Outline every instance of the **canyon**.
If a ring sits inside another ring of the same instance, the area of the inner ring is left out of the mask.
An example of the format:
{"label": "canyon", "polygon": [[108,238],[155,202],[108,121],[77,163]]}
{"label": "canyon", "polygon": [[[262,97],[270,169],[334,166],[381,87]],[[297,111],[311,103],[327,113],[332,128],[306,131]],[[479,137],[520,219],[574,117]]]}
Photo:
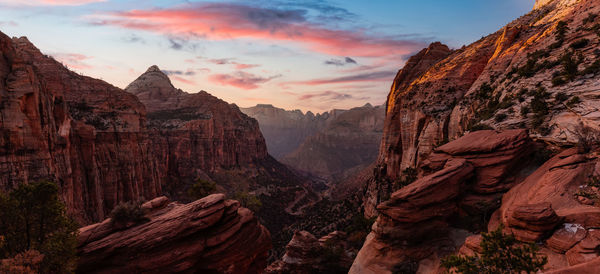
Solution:
{"label": "canyon", "polygon": [[258,121],[267,143],[268,150],[275,158],[294,169],[326,180],[334,183],[344,180],[365,169],[376,160],[378,147],[381,140],[385,110],[383,106],[373,106],[370,104],[345,110],[337,109],[315,115],[310,111],[304,114],[299,110],[289,111],[268,105],[259,105],[249,108],[244,108],[240,110]]}
{"label": "canyon", "polygon": [[[514,237],[519,246],[532,243],[547,260],[542,273],[595,273],[600,267],[600,83],[600,4],[595,0],[537,0],[532,11],[470,45],[455,50],[437,41],[409,58],[392,83],[385,107],[371,105],[316,114],[280,109],[268,104],[242,109],[205,92],[189,93],[177,88],[158,66],[152,66],[123,90],[102,81],[74,73],[33,46],[26,38],[10,38],[0,32],[0,188],[7,191],[19,184],[41,180],[56,181],[68,212],[82,224],[78,237],[78,271],[88,273],[169,272],[248,273],[444,273],[443,259],[451,255],[476,256],[482,254],[486,232],[497,230]],[[118,225],[109,212],[123,202],[141,200],[142,220]],[[214,182],[218,192],[197,200],[187,192],[198,181]],[[243,202],[225,198],[241,193],[257,197],[263,206],[253,212],[243,206]]]}

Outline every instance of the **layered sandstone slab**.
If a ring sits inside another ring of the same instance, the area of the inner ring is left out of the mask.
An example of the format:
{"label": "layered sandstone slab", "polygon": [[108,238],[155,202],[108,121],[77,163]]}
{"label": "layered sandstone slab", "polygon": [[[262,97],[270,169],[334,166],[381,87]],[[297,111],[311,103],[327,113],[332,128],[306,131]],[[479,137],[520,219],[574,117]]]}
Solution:
{"label": "layered sandstone slab", "polygon": [[[352,262],[351,254],[347,251],[348,247],[345,240],[346,236],[345,232],[335,231],[319,239],[307,231],[297,231],[286,247],[286,251],[281,260],[273,262],[264,272],[274,274],[291,274],[330,273],[333,271],[338,272],[343,269],[348,269]],[[338,261],[330,261],[335,258]]]}
{"label": "layered sandstone slab", "polygon": [[240,207],[239,202],[225,199],[223,194],[215,194],[188,204],[171,203],[166,205],[164,198],[158,198],[143,205],[146,210],[149,221],[136,225],[132,225],[123,230],[117,230],[111,223],[110,219],[80,229],[78,253],[78,271],[84,273],[169,273],[178,272],[211,273],[259,273],[264,269],[271,245],[269,232],[261,225],[250,210]]}

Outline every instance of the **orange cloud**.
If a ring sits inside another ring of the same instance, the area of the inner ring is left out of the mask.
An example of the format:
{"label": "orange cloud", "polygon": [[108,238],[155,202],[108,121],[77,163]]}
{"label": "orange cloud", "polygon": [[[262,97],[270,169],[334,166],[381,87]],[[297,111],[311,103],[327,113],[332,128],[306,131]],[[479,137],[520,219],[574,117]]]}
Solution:
{"label": "orange cloud", "polygon": [[264,83],[281,76],[264,77],[241,71],[239,71],[232,74],[216,74],[209,76],[209,80],[214,83],[221,85],[228,86],[232,86],[243,89],[249,90],[258,88],[260,84]]}
{"label": "orange cloud", "polygon": [[403,55],[411,53],[423,46],[421,42],[416,41],[385,38],[370,35],[363,31],[357,30],[352,31],[326,28],[321,25],[308,22],[303,10],[284,10],[260,8],[239,4],[222,4],[210,3],[208,4],[191,4],[184,7],[156,10],[135,10],[102,15],[98,17],[96,24],[114,25],[126,28],[144,30],[169,35],[190,36],[197,36],[214,40],[223,40],[241,38],[247,38],[275,42],[286,42],[299,44],[317,52],[341,56],[380,57],[394,55]]}

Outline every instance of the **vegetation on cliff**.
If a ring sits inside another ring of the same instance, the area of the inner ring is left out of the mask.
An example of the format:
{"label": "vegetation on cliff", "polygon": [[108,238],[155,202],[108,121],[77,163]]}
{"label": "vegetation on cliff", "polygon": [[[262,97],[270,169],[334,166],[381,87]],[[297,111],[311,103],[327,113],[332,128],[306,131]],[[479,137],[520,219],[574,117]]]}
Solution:
{"label": "vegetation on cliff", "polygon": [[29,270],[45,273],[69,273],[74,271],[76,262],[77,224],[67,215],[64,203],[59,198],[57,184],[45,181],[34,183],[22,184],[7,194],[0,193],[0,233],[2,240],[0,244],[0,259],[4,259],[2,263],[2,271],[11,271],[20,269],[25,273]]}

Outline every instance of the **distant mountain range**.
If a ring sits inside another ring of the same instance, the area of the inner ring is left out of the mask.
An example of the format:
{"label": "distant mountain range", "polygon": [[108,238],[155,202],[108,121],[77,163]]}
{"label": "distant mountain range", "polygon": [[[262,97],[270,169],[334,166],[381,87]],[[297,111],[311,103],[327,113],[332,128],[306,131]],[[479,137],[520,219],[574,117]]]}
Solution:
{"label": "distant mountain range", "polygon": [[369,104],[347,110],[336,109],[316,115],[311,112],[303,113],[299,110],[289,111],[269,105],[262,104],[248,108],[241,108],[241,111],[258,120],[260,128],[266,140],[269,153],[282,162],[300,171],[307,172],[325,179],[340,180],[366,167],[376,160],[383,129],[383,124],[385,117],[385,108],[381,106],[373,106]]}

